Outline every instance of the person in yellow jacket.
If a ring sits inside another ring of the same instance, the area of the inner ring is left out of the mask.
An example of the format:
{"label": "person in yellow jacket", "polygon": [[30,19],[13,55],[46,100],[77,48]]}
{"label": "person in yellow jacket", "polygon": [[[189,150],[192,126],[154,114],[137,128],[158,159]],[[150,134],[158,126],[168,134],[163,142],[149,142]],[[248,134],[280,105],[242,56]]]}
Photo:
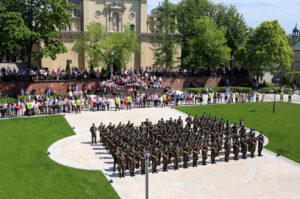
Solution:
{"label": "person in yellow jacket", "polygon": [[237,104],[239,101],[239,92],[236,92],[235,95],[235,99]]}
{"label": "person in yellow jacket", "polygon": [[291,104],[292,100],[292,90],[289,90],[288,95],[288,102],[290,102]]}
{"label": "person in yellow jacket", "polygon": [[76,102],[76,114],[81,113],[80,104],[81,106],[81,101],[78,97],[75,102]]}
{"label": "person in yellow jacket", "polygon": [[127,98],[127,110],[130,109],[131,111],[132,97],[129,95]]}
{"label": "person in yellow jacket", "polygon": [[256,94],[256,102],[259,102],[260,93],[258,91]]}
{"label": "person in yellow jacket", "polygon": [[281,90],[280,95],[280,101],[284,101],[283,100],[284,93],[283,90]]}
{"label": "person in yellow jacket", "polygon": [[117,96],[115,99],[115,111],[119,110],[120,112],[120,100],[121,102],[120,97]]}
{"label": "person in yellow jacket", "polygon": [[162,97],[163,99],[162,107],[165,107],[167,104],[167,95],[165,94],[164,93]]}
{"label": "person in yellow jacket", "polygon": [[26,108],[27,116],[30,116],[31,114],[31,102],[29,101],[27,102],[26,103]]}
{"label": "person in yellow jacket", "polygon": [[208,94],[208,99],[207,104],[210,104],[211,103],[212,93],[210,91]]}

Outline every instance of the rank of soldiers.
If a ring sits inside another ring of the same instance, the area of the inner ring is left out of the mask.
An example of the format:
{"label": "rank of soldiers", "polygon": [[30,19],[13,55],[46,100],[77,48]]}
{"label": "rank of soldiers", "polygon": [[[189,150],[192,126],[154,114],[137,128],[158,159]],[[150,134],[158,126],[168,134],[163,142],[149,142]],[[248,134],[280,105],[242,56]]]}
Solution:
{"label": "rank of soldiers", "polygon": [[225,124],[224,119],[218,120],[217,117],[207,116],[205,112],[200,118],[196,115],[193,119],[190,115],[186,119],[186,126],[181,118],[165,120],[161,119],[157,124],[153,124],[148,119],[139,126],[135,126],[129,120],[127,124],[112,125],[111,123],[107,126],[101,123],[97,128],[94,123],[90,129],[92,137],[92,144],[96,144],[97,140],[97,130],[99,134],[100,141],[113,157],[114,162],[113,167],[114,172],[118,168],[120,178],[124,176],[125,170],[129,170],[131,176],[135,175],[136,169],[140,169],[142,175],[145,174],[145,153],[150,153],[150,158],[152,169],[152,173],[157,173],[157,167],[162,164],[163,173],[168,171],[168,167],[171,163],[175,171],[179,169],[179,163],[183,162],[183,168],[188,168],[188,163],[191,158],[193,167],[197,167],[199,158],[202,158],[201,165],[206,165],[208,154],[210,155],[212,165],[216,163],[216,156],[220,162],[223,160],[220,156],[224,153],[224,160],[228,163],[230,154],[233,153],[233,159],[238,160],[241,154],[242,159],[247,159],[247,153],[253,158],[258,144],[258,156],[262,156],[262,152],[264,140],[264,136],[262,132],[256,137],[255,132],[252,128],[248,133],[243,124],[243,120],[240,120],[240,126],[230,124],[228,120]]}

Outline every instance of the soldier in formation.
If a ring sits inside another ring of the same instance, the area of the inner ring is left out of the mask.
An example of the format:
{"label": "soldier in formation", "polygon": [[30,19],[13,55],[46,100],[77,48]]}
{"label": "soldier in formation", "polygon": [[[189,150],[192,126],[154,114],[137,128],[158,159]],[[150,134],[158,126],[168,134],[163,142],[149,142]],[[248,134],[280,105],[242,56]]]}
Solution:
{"label": "soldier in formation", "polygon": [[182,118],[165,120],[161,119],[155,124],[148,120],[135,127],[129,120],[127,124],[119,123],[117,126],[111,123],[107,126],[101,123],[98,128],[93,124],[90,130],[92,134],[92,144],[95,143],[97,128],[99,132],[100,141],[113,157],[114,163],[113,167],[114,171],[118,168],[120,177],[124,177],[125,170],[129,170],[130,175],[134,176],[139,168],[141,174],[145,174],[145,166],[146,159],[143,154],[150,153],[150,161],[152,169],[152,173],[157,173],[159,165],[162,164],[162,169],[165,173],[168,169],[168,166],[173,164],[175,170],[179,170],[179,165],[183,160],[183,168],[188,168],[190,160],[192,158],[192,166],[197,168],[199,159],[202,158],[202,165],[206,165],[208,155],[210,155],[211,163],[216,164],[216,159],[223,160],[220,151],[225,151],[225,162],[229,162],[231,153],[232,153],[235,160],[239,160],[239,154],[244,160],[249,155],[253,157],[258,144],[258,156],[261,156],[264,140],[264,136],[262,132],[256,137],[253,128],[248,133],[244,126],[230,125],[229,121],[225,122],[223,119],[219,120],[215,117],[204,113],[200,118],[196,115],[193,119],[190,115],[186,119],[186,125],[184,125]]}

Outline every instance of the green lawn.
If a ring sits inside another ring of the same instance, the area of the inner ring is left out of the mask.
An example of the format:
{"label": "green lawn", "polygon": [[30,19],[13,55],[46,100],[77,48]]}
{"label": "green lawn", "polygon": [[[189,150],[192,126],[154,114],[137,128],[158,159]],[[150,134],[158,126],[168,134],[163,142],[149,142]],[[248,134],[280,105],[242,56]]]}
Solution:
{"label": "green lawn", "polygon": [[299,163],[300,163],[300,105],[287,103],[276,103],[276,112],[273,114],[273,103],[247,103],[245,104],[233,104],[219,105],[199,106],[177,107],[176,109],[194,116],[197,114],[200,116],[205,112],[218,117],[218,119],[224,118],[225,120],[229,120],[231,124],[235,123],[239,124],[239,119],[243,117],[245,126],[249,128],[253,128],[259,131],[263,131],[270,141],[266,148],[276,153],[279,153],[284,156]]}
{"label": "green lawn", "polygon": [[47,150],[50,145],[56,141],[65,137],[73,135],[73,131],[63,116],[51,116],[47,117],[41,117],[4,120],[0,121],[0,199],[85,199],[102,198],[104,199],[119,198],[114,190],[106,179],[102,172],[98,171],[88,171],[71,168],[60,165],[49,158],[47,154]]}

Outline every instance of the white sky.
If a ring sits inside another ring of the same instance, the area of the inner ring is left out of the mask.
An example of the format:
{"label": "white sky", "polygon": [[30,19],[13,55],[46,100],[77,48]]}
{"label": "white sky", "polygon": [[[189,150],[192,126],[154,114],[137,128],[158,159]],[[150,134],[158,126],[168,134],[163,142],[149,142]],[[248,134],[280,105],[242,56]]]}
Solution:
{"label": "white sky", "polygon": [[[295,26],[296,22],[298,22],[298,29],[300,29],[300,0],[211,0],[214,2],[219,3],[223,3],[227,5],[231,4],[235,6],[244,17],[247,25],[255,28],[257,26],[263,21],[268,20],[273,20],[277,19],[283,28],[286,30],[287,34],[290,34]],[[148,10],[149,12],[156,7],[157,7],[158,3],[164,0],[148,0]],[[173,3],[177,3],[181,0],[169,0]]]}

